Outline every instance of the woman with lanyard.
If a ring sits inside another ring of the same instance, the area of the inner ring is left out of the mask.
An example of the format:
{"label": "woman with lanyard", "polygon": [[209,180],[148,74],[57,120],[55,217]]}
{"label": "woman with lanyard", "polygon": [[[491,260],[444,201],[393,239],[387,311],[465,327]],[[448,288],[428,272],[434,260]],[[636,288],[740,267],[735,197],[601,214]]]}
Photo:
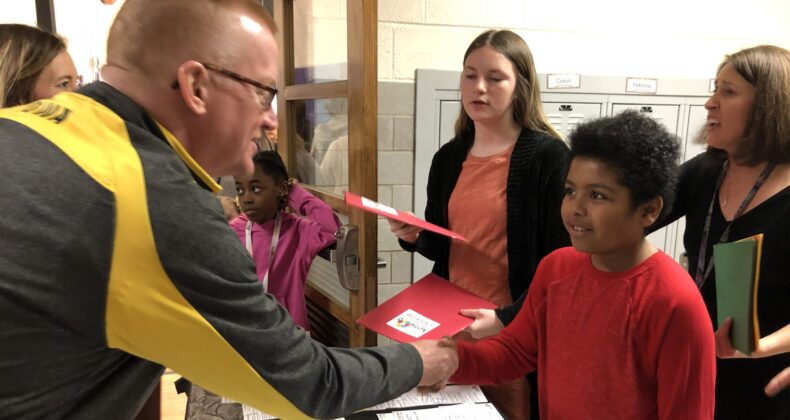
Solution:
{"label": "woman with lanyard", "polygon": [[[716,282],[712,251],[713,244],[738,240],[759,233],[764,234],[761,274],[758,296],[758,314],[761,334],[765,336],[780,330],[790,322],[790,53],[776,46],[760,46],[740,51],[727,57],[718,69],[715,92],[705,104],[708,114],[705,135],[709,150],[685,163],[681,168],[675,207],[663,224],[667,224],[683,216],[687,217],[683,244],[689,256],[689,270],[702,294],[715,328],[717,329]],[[769,397],[762,391],[772,378],[790,364],[790,354],[759,358],[760,353],[754,353],[753,358],[719,359],[717,364],[716,419],[790,419],[790,393]]]}
{"label": "woman with lanyard", "polygon": [[[275,151],[261,151],[253,157],[255,172],[249,177],[236,177],[236,195],[243,213],[231,222],[231,226],[252,256],[258,276],[262,282],[264,290],[273,295],[289,311],[295,323],[309,330],[304,291],[308,271],[317,253],[335,242],[335,233],[340,226],[339,220],[328,205],[308,192],[288,178],[288,173],[280,156]],[[286,205],[294,213],[284,212]]]}

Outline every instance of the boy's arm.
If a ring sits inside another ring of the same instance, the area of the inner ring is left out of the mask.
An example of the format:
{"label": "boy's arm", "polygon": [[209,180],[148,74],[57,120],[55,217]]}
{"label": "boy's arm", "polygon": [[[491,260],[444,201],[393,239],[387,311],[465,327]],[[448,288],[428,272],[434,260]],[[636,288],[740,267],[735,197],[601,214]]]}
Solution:
{"label": "boy's arm", "polygon": [[459,368],[450,380],[462,383],[495,384],[508,382],[519,378],[537,368],[538,352],[538,321],[543,318],[538,315],[544,310],[545,294],[544,284],[540,280],[540,268],[532,285],[524,306],[513,321],[497,335],[476,343],[464,342],[458,342]]}
{"label": "boy's arm", "polygon": [[702,301],[698,295],[680,302],[674,307],[667,324],[667,328],[663,337],[659,344],[656,370],[658,380],[657,399],[659,419],[713,419],[715,396],[715,378],[716,368],[714,339],[710,321]]}

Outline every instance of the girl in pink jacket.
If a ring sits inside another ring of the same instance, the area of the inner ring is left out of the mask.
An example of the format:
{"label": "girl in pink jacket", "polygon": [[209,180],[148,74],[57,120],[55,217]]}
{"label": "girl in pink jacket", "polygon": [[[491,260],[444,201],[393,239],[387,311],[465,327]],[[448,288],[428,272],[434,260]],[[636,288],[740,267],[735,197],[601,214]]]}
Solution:
{"label": "girl in pink jacket", "polygon": [[[231,226],[252,256],[259,279],[263,282],[264,290],[273,295],[289,312],[297,324],[309,330],[304,290],[308,272],[313,260],[319,251],[335,243],[335,233],[340,225],[339,220],[328,205],[305,190],[288,177],[288,173],[280,156],[275,151],[262,151],[253,156],[255,171],[253,175],[236,179],[236,191],[242,214],[230,222]],[[286,205],[293,213],[284,211]]]}

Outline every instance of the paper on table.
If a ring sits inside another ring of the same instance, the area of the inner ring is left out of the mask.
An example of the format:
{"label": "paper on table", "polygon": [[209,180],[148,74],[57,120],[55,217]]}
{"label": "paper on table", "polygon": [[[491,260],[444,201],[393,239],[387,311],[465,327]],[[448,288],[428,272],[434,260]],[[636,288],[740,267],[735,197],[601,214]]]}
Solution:
{"label": "paper on table", "polygon": [[416,407],[420,406],[485,402],[487,401],[479,386],[465,385],[451,385],[438,392],[432,393],[420,393],[417,389],[413,389],[392,400],[377,405],[362,411],[377,411],[395,408]]}
{"label": "paper on table", "polygon": [[400,211],[370,199],[346,191],[344,194],[346,204],[350,206],[359,208],[368,212],[376,214],[411,225],[455,239],[466,242],[467,241],[462,235],[431,223],[421,219],[407,212]]}
{"label": "paper on table", "polygon": [[382,413],[377,415],[378,419],[385,420],[472,420],[488,419],[492,420],[499,419],[504,419],[501,415],[491,403],[483,403],[479,404],[469,403],[456,405],[444,406],[434,408],[418,410],[400,411],[389,413]]}
{"label": "paper on table", "polygon": [[[278,417],[272,416],[254,408],[242,403],[237,403],[242,405],[242,411],[244,420],[265,420],[276,419]],[[238,402],[222,397],[221,401],[223,404],[228,403],[236,403]]]}

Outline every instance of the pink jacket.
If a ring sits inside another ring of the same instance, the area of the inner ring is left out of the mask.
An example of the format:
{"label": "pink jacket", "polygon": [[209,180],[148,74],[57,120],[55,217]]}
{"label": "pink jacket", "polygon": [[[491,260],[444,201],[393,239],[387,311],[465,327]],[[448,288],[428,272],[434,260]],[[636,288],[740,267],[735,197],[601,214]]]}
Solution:
{"label": "pink jacket", "polygon": [[[334,234],[340,225],[340,221],[328,205],[305,190],[295,183],[288,197],[287,205],[299,215],[281,212],[281,227],[280,236],[269,274],[269,284],[268,291],[289,311],[295,323],[309,330],[309,324],[304,293],[307,275],[313,260],[319,251],[335,243]],[[274,218],[262,224],[254,223],[252,227],[253,257],[259,279],[262,279],[267,267],[275,221]],[[245,243],[245,227],[249,219],[243,214],[231,221],[231,226],[243,244]]]}

